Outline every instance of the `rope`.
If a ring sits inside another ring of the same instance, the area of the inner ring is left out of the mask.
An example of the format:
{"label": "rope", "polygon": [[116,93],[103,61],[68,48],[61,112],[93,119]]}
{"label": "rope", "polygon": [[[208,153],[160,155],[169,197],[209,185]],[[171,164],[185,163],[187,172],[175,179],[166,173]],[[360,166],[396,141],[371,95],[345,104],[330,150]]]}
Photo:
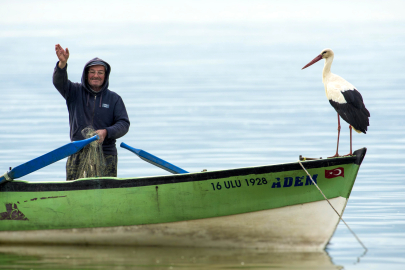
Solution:
{"label": "rope", "polygon": [[354,232],[349,226],[343,219],[336,209],[333,206],[321,190],[316,183],[312,178],[311,176],[299,160],[298,162],[309,177],[314,185],[315,185],[320,192],[323,196],[325,199],[336,213],[339,217],[341,221],[342,220],[349,230],[354,236],[357,240],[362,246],[365,249],[366,253],[368,249],[365,246],[362,242]]}

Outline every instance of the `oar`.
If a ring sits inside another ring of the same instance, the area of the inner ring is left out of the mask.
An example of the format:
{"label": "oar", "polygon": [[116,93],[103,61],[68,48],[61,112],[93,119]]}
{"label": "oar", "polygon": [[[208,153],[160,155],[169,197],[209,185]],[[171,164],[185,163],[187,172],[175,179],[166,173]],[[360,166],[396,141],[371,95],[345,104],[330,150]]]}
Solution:
{"label": "oar", "polygon": [[153,155],[143,150],[134,148],[122,142],[120,145],[121,147],[126,149],[132,152],[145,161],[150,163],[174,174],[179,174],[188,173],[188,171],[186,171],[172,164]]}
{"label": "oar", "polygon": [[13,180],[24,176],[51,164],[62,159],[80,151],[84,147],[94,141],[99,139],[98,134],[92,137],[84,140],[71,142],[59,148],[25,163],[15,167],[11,170],[0,177],[0,184],[1,184],[7,181],[13,181]]}

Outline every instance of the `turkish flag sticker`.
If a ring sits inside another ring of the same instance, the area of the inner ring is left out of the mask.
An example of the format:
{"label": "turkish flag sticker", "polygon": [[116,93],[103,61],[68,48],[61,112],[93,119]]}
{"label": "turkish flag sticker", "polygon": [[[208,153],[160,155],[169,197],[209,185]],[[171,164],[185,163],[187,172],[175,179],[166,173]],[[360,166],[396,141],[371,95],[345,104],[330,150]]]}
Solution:
{"label": "turkish flag sticker", "polygon": [[344,177],[344,169],[343,167],[339,167],[331,170],[325,170],[325,178],[331,178],[340,177],[338,176]]}

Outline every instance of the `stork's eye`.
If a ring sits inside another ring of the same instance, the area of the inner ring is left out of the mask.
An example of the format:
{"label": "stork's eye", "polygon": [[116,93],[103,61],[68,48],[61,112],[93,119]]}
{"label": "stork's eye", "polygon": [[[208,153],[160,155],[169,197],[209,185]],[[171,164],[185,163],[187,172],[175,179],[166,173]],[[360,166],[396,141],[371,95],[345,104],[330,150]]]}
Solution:
{"label": "stork's eye", "polygon": [[321,53],[324,54],[327,52],[325,51],[323,52]]}

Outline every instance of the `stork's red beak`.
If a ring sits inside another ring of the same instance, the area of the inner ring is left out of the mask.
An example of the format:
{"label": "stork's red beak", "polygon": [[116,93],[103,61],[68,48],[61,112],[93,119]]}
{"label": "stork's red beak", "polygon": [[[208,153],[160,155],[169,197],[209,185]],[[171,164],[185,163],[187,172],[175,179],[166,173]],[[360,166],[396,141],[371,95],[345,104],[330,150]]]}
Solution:
{"label": "stork's red beak", "polygon": [[310,62],[301,69],[304,69],[321,60],[322,59],[322,55],[321,54],[316,57]]}

